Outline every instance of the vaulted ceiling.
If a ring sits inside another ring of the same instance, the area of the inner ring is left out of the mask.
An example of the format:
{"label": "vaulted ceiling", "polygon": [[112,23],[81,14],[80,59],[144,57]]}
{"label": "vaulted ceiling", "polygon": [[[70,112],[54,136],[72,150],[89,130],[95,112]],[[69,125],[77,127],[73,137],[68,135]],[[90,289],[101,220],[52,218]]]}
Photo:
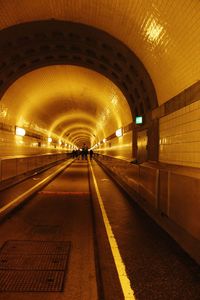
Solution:
{"label": "vaulted ceiling", "polygon": [[[0,122],[8,121],[10,116],[20,116],[19,120],[28,120],[29,126],[41,127],[65,135],[69,128],[74,132],[74,140],[78,139],[80,134],[90,139],[98,132],[102,137],[115,129],[119,124],[125,126],[131,119],[131,114],[146,114],[158,105],[167,101],[198,80],[200,73],[199,61],[200,45],[200,2],[196,0],[182,0],[178,1],[168,0],[139,0],[126,0],[122,1],[110,0],[75,0],[62,1],[46,0],[40,1],[18,0],[0,0],[0,52],[0,92],[3,97],[1,101],[1,110],[9,113],[0,114]],[[111,113],[112,117],[105,116],[107,124],[110,124],[110,131],[100,132],[92,122],[105,114],[105,108],[113,111],[112,101],[116,96],[119,110]],[[62,119],[65,113],[69,115],[73,113],[75,128],[66,120]],[[126,121],[123,117],[123,109],[127,115]],[[45,94],[45,88],[50,90]]]}
{"label": "vaulted ceiling", "polygon": [[13,83],[3,96],[2,101],[4,107],[10,108],[5,117],[5,122],[15,124],[21,127],[24,127],[34,132],[40,132],[52,137],[63,139],[67,142],[72,142],[75,144],[82,136],[81,141],[86,140],[88,144],[92,143],[96,143],[112,134],[118,128],[132,121],[132,115],[128,104],[124,96],[117,86],[104,76],[94,71],[82,67],[67,65],[60,65],[58,66],[52,66],[44,67],[28,73],[17,80]]}

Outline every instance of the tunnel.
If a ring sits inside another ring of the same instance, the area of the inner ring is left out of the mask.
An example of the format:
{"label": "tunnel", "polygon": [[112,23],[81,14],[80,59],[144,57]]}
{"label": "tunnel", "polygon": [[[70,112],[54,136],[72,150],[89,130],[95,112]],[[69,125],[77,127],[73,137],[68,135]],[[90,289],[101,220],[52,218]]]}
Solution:
{"label": "tunnel", "polygon": [[[200,38],[200,3],[196,0],[173,1],[93,0],[62,1],[46,0],[38,1],[0,0],[0,199],[0,299],[53,299],[56,291],[56,299],[88,300],[155,299],[199,299],[200,291],[200,172]],[[30,277],[31,287],[26,287],[26,281],[17,283],[18,278]],[[39,283],[44,281],[41,290],[37,290]],[[58,270],[54,265],[59,262]],[[161,252],[159,259],[156,252]]]}

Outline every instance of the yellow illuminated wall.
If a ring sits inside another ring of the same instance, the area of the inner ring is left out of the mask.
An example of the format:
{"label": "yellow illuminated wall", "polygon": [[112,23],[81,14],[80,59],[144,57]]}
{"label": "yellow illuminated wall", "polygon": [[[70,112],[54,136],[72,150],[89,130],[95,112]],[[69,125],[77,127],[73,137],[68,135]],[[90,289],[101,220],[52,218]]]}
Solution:
{"label": "yellow illuminated wall", "polygon": [[160,150],[159,157],[160,161],[180,165],[196,167],[200,167],[200,100],[199,100],[175,112],[160,119]]}
{"label": "yellow illuminated wall", "polygon": [[131,161],[133,157],[132,156],[132,130],[121,137],[116,137],[102,144],[94,150],[98,153],[115,157],[116,158],[127,160]]}

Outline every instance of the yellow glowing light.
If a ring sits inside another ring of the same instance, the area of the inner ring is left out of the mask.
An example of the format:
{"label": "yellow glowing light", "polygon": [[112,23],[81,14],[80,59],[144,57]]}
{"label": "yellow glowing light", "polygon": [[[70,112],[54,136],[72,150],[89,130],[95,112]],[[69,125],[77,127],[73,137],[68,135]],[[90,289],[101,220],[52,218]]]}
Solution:
{"label": "yellow glowing light", "polygon": [[112,98],[114,99],[111,100],[111,102],[115,107],[118,103],[118,100],[116,96]]}
{"label": "yellow glowing light", "polygon": [[163,26],[162,26],[159,24],[157,22],[152,16],[147,23],[145,27],[145,32],[146,30],[145,34],[147,38],[150,42],[154,42],[157,41],[160,35],[163,30]]}
{"label": "yellow glowing light", "polygon": [[7,116],[8,108],[3,105],[0,105],[0,118],[5,118]]}
{"label": "yellow glowing light", "polygon": [[117,129],[115,133],[117,137],[121,137],[123,134],[122,128],[118,128],[120,129]]}
{"label": "yellow glowing light", "polygon": [[26,132],[24,128],[18,127],[16,127],[15,132],[16,135],[19,136],[25,136]]}
{"label": "yellow glowing light", "polygon": [[52,142],[52,138],[50,137],[48,137],[48,143],[51,143]]}
{"label": "yellow glowing light", "polygon": [[105,142],[107,141],[105,137],[103,140],[103,143],[107,143]]}

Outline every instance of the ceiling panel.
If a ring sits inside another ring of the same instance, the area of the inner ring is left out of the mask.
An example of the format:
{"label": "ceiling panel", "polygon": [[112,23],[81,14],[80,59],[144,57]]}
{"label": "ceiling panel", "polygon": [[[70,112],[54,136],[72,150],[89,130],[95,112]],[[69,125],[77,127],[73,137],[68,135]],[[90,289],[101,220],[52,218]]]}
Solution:
{"label": "ceiling panel", "polygon": [[82,23],[90,25],[106,31],[126,44],[139,58],[143,62],[151,77],[155,86],[158,98],[160,104],[168,100],[198,80],[200,76],[200,1],[198,0],[138,0],[75,0],[62,1],[60,0],[44,0],[40,1],[18,0],[0,0],[0,7],[1,16],[0,21],[0,27],[1,29],[18,24],[38,20],[46,20],[51,18]]}

